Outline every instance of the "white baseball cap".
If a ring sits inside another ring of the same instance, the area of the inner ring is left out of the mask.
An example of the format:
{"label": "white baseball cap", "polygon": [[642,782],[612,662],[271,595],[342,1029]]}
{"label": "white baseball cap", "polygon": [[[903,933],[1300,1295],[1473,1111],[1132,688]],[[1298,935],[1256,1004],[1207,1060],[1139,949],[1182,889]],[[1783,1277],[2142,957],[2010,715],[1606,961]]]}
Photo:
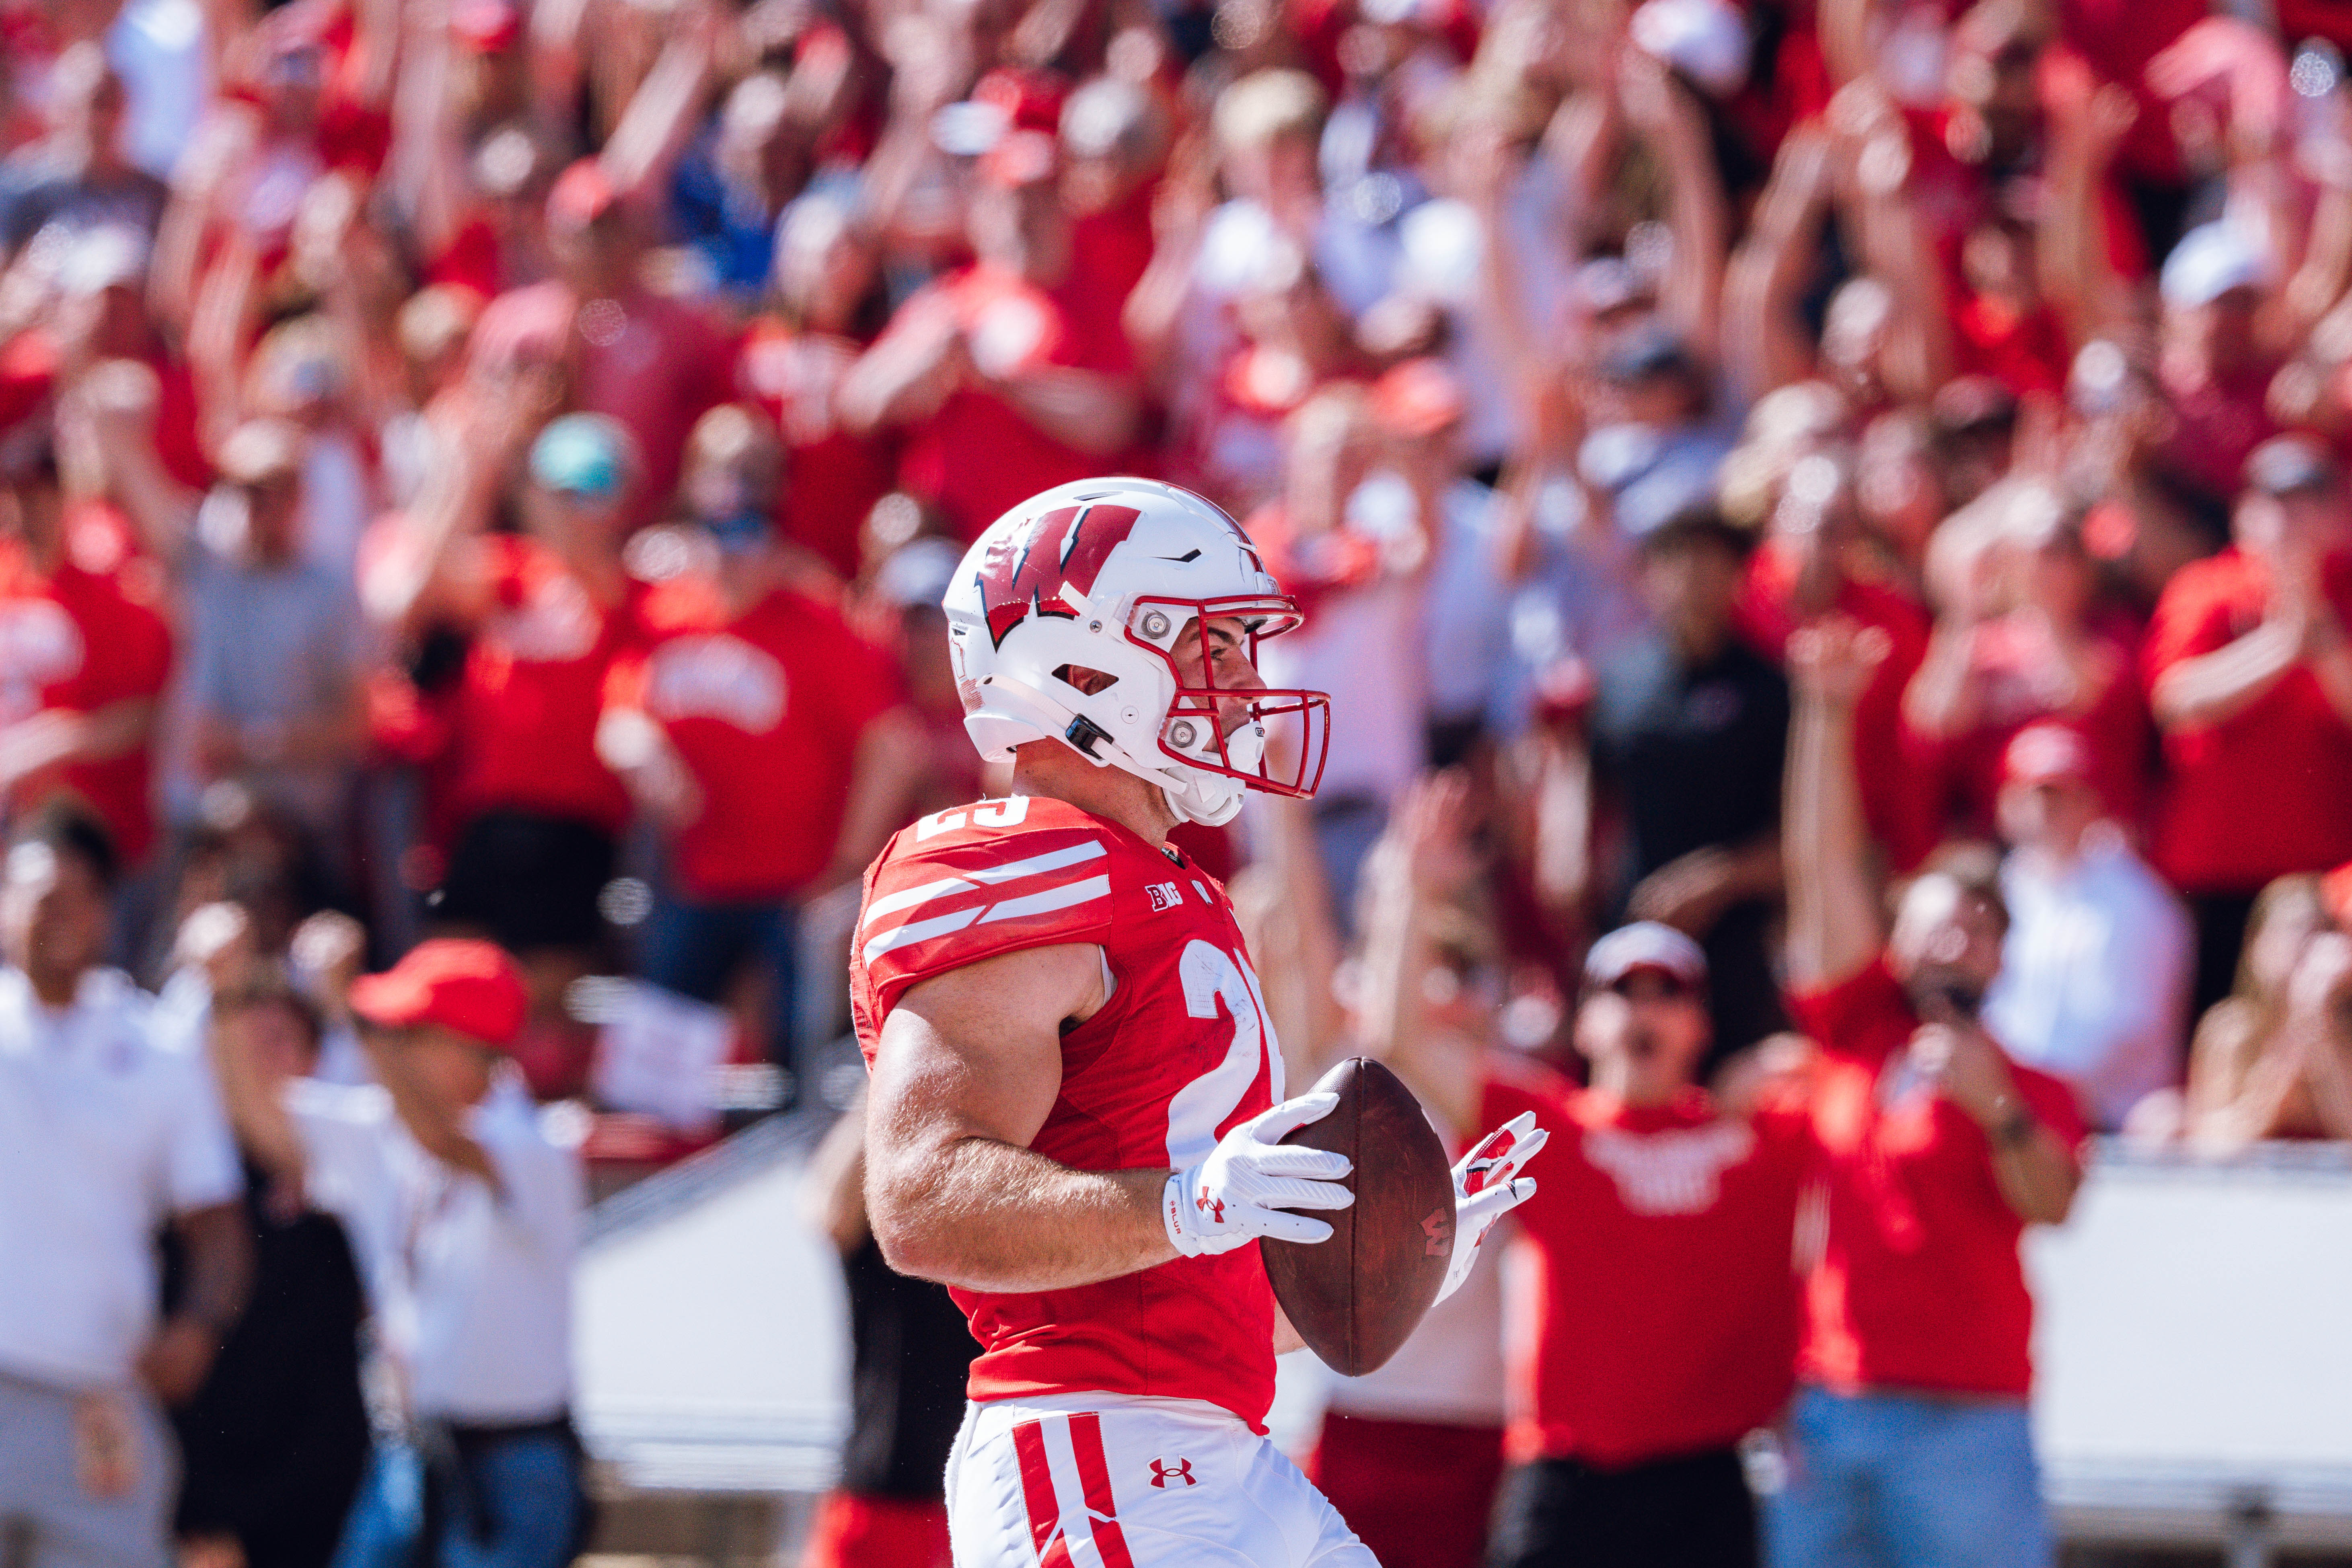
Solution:
{"label": "white baseball cap", "polygon": [[2216,220],[2192,229],[2181,238],[2162,265],[2158,288],[2164,304],[2179,309],[2193,309],[2206,305],[2236,289],[2263,286],[2271,277],[2270,258],[2264,247],[2242,228],[2225,220]]}
{"label": "white baseball cap", "polygon": [[1720,99],[1738,91],[1748,79],[1751,42],[1741,11],[1721,0],[1648,0],[1634,12],[1629,22],[1630,36],[1637,47],[1659,60],[1682,71],[1708,93]]}
{"label": "white baseball cap", "polygon": [[1583,973],[1589,989],[1611,987],[1634,971],[1646,968],[1664,972],[1693,988],[1706,985],[1708,976],[1707,961],[1698,944],[1679,930],[1655,921],[1638,921],[1620,928],[1599,939],[1588,952]]}

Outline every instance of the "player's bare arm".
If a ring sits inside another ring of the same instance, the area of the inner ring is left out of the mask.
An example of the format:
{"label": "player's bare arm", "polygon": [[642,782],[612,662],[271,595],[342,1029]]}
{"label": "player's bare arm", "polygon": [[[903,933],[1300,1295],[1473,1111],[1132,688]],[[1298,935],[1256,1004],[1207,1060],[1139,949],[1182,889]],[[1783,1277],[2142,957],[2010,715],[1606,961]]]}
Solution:
{"label": "player's bare arm", "polygon": [[1060,1091],[1062,1029],[1091,1016],[1106,998],[1098,948],[1070,944],[1024,950],[950,971],[910,988],[886,1023],[875,1058],[868,1115],[867,1201],[877,1239],[895,1269],[964,1288],[999,1291],[1039,1291],[1089,1283],[1152,1267],[1177,1256],[1158,1213],[1168,1169],[1076,1172],[1029,1149]]}

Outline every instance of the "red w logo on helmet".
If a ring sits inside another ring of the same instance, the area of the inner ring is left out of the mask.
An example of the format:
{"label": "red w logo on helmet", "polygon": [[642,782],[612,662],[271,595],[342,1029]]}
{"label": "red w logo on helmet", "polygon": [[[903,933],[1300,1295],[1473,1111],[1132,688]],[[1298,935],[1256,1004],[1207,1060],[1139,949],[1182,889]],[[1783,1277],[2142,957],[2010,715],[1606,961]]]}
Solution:
{"label": "red w logo on helmet", "polygon": [[1141,513],[1132,507],[1084,505],[1061,508],[1038,517],[1021,533],[1010,535],[989,547],[978,572],[992,640],[1000,647],[1005,636],[1033,612],[1074,616],[1075,611],[1060,598],[1060,588],[1066,583],[1088,595],[1112,550],[1129,537]]}

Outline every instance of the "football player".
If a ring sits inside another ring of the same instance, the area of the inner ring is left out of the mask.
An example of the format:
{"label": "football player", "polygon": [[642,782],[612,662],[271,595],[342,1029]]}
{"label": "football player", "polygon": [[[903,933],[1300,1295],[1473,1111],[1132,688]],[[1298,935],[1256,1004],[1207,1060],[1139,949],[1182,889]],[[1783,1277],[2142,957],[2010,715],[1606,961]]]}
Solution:
{"label": "football player", "polygon": [[[1254,666],[1257,642],[1301,618],[1234,521],[1197,495],[1150,481],[1114,478],[1053,489],[998,520],[970,548],[944,601],[968,730],[984,758],[1013,762],[1015,794],[927,817],[897,835],[868,873],[850,960],[858,1037],[870,1067],[867,1195],[874,1234],[894,1268],[950,1284],[981,1346],[946,1483],[957,1568],[1142,1568],[1212,1562],[1264,1568],[1373,1568],[1373,1557],[1264,1434],[1277,1353],[1300,1342],[1280,1319],[1255,1239],[1319,1243],[1332,1228],[1312,1213],[1350,1204],[1348,1158],[1277,1142],[1338,1104],[1332,1094],[1285,1098],[1280,1054],[1224,890],[1165,839],[1180,822],[1227,823],[1250,788],[1298,797],[1313,793],[1329,731],[1324,693],[1265,689]],[[1446,1292],[1464,1279],[1488,1226],[1535,1187],[1517,1173],[1543,1137],[1525,1117],[1484,1140],[1456,1169],[1457,1226]]]}

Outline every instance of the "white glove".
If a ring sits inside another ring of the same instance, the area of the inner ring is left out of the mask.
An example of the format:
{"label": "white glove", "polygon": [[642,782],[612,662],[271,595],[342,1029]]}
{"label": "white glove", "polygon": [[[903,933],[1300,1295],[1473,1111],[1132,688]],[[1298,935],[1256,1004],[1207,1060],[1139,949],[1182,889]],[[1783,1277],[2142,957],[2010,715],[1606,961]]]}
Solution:
{"label": "white glove", "polygon": [[1497,1220],[1536,1193],[1535,1181],[1516,1174],[1545,1146],[1549,1133],[1536,1125],[1534,1112],[1523,1112],[1484,1138],[1453,1169],[1455,1201],[1455,1238],[1446,1274],[1435,1300],[1443,1301],[1463,1285],[1475,1264],[1481,1244]]}
{"label": "white glove", "polygon": [[1334,1233],[1325,1221],[1279,1211],[1289,1208],[1341,1209],[1353,1204],[1354,1193],[1337,1183],[1350,1173],[1351,1162],[1339,1152],[1279,1144],[1278,1140],[1295,1129],[1325,1117],[1339,1105],[1338,1094],[1319,1091],[1286,1100],[1231,1129],[1201,1164],[1171,1173],[1162,1193],[1162,1216],[1171,1243],[1186,1257],[1222,1254],[1259,1237],[1306,1244],[1323,1242]]}

